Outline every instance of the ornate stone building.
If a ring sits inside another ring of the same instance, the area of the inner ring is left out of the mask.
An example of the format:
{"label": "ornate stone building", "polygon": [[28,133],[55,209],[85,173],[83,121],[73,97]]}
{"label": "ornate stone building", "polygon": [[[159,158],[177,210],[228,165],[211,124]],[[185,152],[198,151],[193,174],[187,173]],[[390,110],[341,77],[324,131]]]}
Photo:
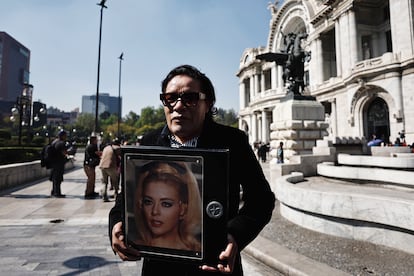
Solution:
{"label": "ornate stone building", "polygon": [[334,137],[370,137],[374,134],[388,142],[393,142],[401,132],[405,132],[406,142],[412,144],[414,140],[414,0],[286,0],[278,8],[275,3],[269,5],[271,13],[270,28],[266,47],[247,48],[242,55],[238,72],[240,100],[239,127],[248,133],[250,142],[270,142],[272,125],[275,120],[274,110],[286,94],[285,84],[282,77],[284,68],[276,63],[257,59],[257,55],[270,52],[277,53],[282,51],[286,45],[284,39],[288,33],[308,33],[302,47],[311,53],[311,59],[305,63],[305,88],[302,94],[314,96],[325,108],[326,120],[329,124],[328,134]]}

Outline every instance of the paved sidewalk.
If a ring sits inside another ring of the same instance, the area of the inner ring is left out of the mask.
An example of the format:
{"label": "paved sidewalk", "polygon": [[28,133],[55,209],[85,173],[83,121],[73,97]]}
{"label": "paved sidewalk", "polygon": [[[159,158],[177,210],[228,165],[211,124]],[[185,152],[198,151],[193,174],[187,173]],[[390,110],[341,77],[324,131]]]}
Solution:
{"label": "paved sidewalk", "polygon": [[[112,197],[110,202],[105,202],[101,199],[85,200],[84,193],[86,178],[80,163],[80,154],[75,169],[65,173],[61,191],[66,194],[66,198],[56,198],[50,197],[51,182],[46,179],[28,184],[24,186],[1,193],[0,218],[0,275],[133,275],[141,275],[141,262],[123,262],[111,250],[108,238],[108,214],[114,203]],[[251,257],[243,255],[243,265],[247,276],[277,276],[282,274]],[[100,191],[102,185],[100,179],[100,170],[97,169],[96,192]]]}
{"label": "paved sidewalk", "polygon": [[[84,193],[86,177],[78,161],[77,168],[65,173],[62,185],[62,193],[66,194],[66,198],[50,198],[51,181],[45,180],[39,181],[1,194],[0,219],[0,264],[2,275],[109,275],[140,275],[140,262],[122,262],[112,251],[109,245],[108,236],[107,220],[109,210],[113,205],[113,201],[103,203],[102,199],[84,200]],[[101,187],[99,169],[97,169],[97,186],[95,190],[99,191]]]}
{"label": "paved sidewalk", "polygon": [[[78,168],[65,174],[61,192],[66,193],[66,198],[50,198],[51,181],[43,180],[1,194],[0,217],[0,264],[2,275],[140,275],[141,262],[122,262],[112,251],[109,245],[107,230],[107,215],[114,202],[104,202],[100,199],[88,200],[83,199],[86,178],[77,161]],[[299,227],[280,216],[277,204],[272,220],[265,228],[257,239],[250,244],[243,252],[245,276],[312,275],[414,275],[414,255],[384,247],[335,237],[318,233]],[[97,170],[97,191],[101,189],[99,168]],[[263,166],[266,176],[270,175],[267,162]],[[76,156],[80,160],[82,156]]]}

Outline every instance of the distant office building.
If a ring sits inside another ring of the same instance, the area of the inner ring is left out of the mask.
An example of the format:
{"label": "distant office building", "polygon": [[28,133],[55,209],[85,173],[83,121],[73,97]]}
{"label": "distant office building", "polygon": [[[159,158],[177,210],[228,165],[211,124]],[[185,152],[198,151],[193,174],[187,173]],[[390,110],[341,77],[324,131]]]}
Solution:
{"label": "distant office building", "polygon": [[0,101],[15,102],[17,98],[22,92],[25,83],[29,83],[30,52],[31,51],[5,32],[0,32]]}
{"label": "distant office building", "polygon": [[17,104],[17,99],[22,93],[24,87],[24,83],[29,83],[30,51],[24,46],[5,32],[0,32],[0,113],[1,117],[10,116],[11,109]]}
{"label": "distant office building", "polygon": [[77,108],[72,111],[68,112],[63,111],[53,107],[48,107],[47,110],[47,125],[49,125],[55,127],[71,124],[75,124],[78,116],[79,114],[79,109]]}
{"label": "distant office building", "polygon": [[[122,114],[122,97],[120,100],[120,105],[118,97],[114,97],[109,95],[109,93],[100,93],[99,95],[98,114],[102,114],[102,113],[107,111],[111,114],[118,114],[118,107],[120,109],[119,113]],[[93,95],[89,96],[83,96],[82,99],[82,113],[88,113],[95,114],[96,108],[96,95]]]}

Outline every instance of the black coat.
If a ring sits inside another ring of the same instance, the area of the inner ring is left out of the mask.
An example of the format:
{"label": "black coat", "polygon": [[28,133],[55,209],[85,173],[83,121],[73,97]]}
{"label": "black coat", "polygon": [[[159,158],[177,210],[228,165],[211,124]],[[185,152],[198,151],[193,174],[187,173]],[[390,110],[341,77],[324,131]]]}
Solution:
{"label": "black coat", "polygon": [[[245,133],[238,129],[218,124],[208,119],[198,140],[198,144],[197,148],[214,149],[230,149],[229,217],[227,231],[235,238],[240,251],[254,239],[269,221],[271,217],[275,202],[275,197],[267,181],[251,147],[248,142],[248,138]],[[143,276],[154,275],[216,275],[214,274],[200,271],[197,266],[185,265],[157,260],[152,260],[148,259],[144,259],[143,270]],[[141,144],[149,146],[163,146],[170,147],[170,142],[168,136],[168,128],[164,127],[148,134],[143,137]],[[122,208],[123,206],[122,197],[118,197],[119,199],[111,211],[109,218],[109,226],[110,238],[113,226],[118,222],[122,220],[123,213]],[[237,263],[232,275],[242,275],[242,271],[239,254]],[[240,209],[240,185],[243,191],[242,206]]]}

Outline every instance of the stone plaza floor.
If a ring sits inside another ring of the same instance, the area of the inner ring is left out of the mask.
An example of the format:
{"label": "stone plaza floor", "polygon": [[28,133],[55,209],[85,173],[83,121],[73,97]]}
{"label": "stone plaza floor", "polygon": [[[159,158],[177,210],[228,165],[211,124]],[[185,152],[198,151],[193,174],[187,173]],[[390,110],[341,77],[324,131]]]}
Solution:
{"label": "stone plaza floor", "polygon": [[[134,275],[141,275],[141,262],[123,262],[112,251],[108,237],[108,213],[113,204],[114,199],[110,197],[110,202],[104,202],[100,198],[89,200],[84,200],[84,191],[86,183],[86,176],[81,166],[81,161],[83,157],[79,156],[74,169],[65,173],[62,185],[62,193],[66,194],[66,198],[58,198],[50,197],[51,182],[45,179],[31,183],[0,193],[0,275]],[[271,268],[248,256],[244,256],[244,268],[247,275],[263,276],[282,275]],[[101,188],[100,171],[97,167],[97,178],[95,191],[99,192]]]}
{"label": "stone plaza floor", "polygon": [[[86,177],[80,165],[82,158],[80,155],[74,169],[65,173],[62,191],[67,198],[50,198],[51,182],[46,179],[24,185],[20,187],[0,193],[0,267],[1,275],[140,275],[141,262],[123,262],[113,253],[109,244],[107,229],[108,213],[113,204],[113,199],[109,202],[103,202],[102,199],[84,200]],[[281,217],[277,201],[272,220],[261,233],[242,253],[245,276],[312,275],[414,275],[414,255],[382,246],[378,246],[368,243],[321,234],[298,226]],[[97,183],[95,191],[99,192],[101,185],[99,169],[97,169]],[[263,166],[266,176],[269,172],[267,162]]]}

